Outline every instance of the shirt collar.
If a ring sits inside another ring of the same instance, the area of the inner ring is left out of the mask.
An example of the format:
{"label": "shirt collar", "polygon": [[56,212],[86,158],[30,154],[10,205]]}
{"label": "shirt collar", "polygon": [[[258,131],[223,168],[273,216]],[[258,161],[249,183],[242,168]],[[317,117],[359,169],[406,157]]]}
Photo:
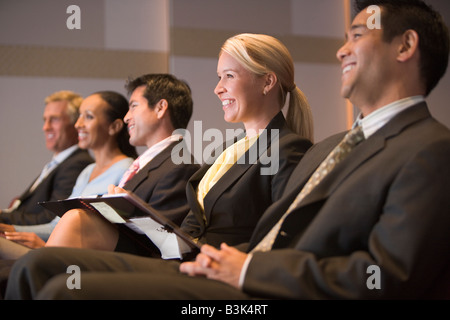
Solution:
{"label": "shirt collar", "polygon": [[353,126],[353,127],[361,125],[364,133],[365,138],[367,139],[379,129],[387,123],[394,117],[399,113],[406,109],[423,101],[424,101],[424,96],[420,95],[418,96],[414,96],[398,100],[383,107],[374,111],[364,118],[361,113],[358,116]]}
{"label": "shirt collar", "polygon": [[52,161],[56,161],[57,164],[61,163],[66,159],[74,152],[79,148],[77,144],[74,145],[58,153],[57,155],[53,156],[53,157]]}
{"label": "shirt collar", "polygon": [[156,156],[171,144],[172,142],[181,140],[182,139],[182,135],[178,134],[174,134],[160,141],[149,148],[141,155],[140,155],[138,159],[139,161],[139,170],[145,166],[148,163]]}

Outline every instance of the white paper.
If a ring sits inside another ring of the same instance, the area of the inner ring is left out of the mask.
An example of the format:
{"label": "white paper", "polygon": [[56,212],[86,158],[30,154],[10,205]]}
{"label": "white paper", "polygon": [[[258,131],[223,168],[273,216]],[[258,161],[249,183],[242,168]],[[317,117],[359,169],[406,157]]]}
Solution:
{"label": "white paper", "polygon": [[113,223],[123,223],[127,222],[115,211],[116,210],[104,202],[93,202],[89,204],[92,206],[96,209],[108,220]]}
{"label": "white paper", "polygon": [[175,233],[167,231],[164,226],[156,222],[152,219],[148,217],[138,218],[130,219],[130,221],[146,235],[159,249],[161,253],[161,257],[164,259],[181,259],[180,249],[177,237]]}

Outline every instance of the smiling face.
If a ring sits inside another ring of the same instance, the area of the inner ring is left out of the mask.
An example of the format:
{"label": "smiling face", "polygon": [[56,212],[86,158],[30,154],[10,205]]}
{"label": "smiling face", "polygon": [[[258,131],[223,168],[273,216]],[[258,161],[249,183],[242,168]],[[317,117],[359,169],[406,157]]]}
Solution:
{"label": "smiling face", "polygon": [[264,77],[257,77],[237,62],[238,61],[224,51],[219,58],[217,70],[219,81],[214,91],[222,102],[222,107],[224,111],[224,117],[225,121],[233,123],[242,122],[247,125],[260,117],[264,86]]}
{"label": "smiling face", "polygon": [[134,146],[144,146],[151,147],[155,142],[155,133],[160,125],[157,113],[156,108],[150,108],[148,101],[143,95],[146,87],[144,86],[139,86],[131,94],[129,102],[129,110],[125,117],[125,123],[127,124],[130,137],[130,144]]}
{"label": "smiling face", "polygon": [[68,107],[68,101],[52,101],[46,105],[43,116],[44,123],[42,128],[44,132],[47,149],[55,153],[56,154],[77,143],[77,132],[72,122],[71,122],[67,111]]}
{"label": "smiling face", "polygon": [[110,125],[107,120],[106,114],[106,110],[108,107],[107,103],[99,95],[95,94],[84,99],[80,107],[80,115],[74,127],[78,130],[78,144],[81,148],[94,150],[100,148],[105,145],[105,143],[109,137],[109,133]]}
{"label": "smiling face", "polygon": [[379,104],[380,97],[386,96],[386,94],[390,89],[393,73],[395,72],[396,48],[394,43],[391,44],[383,41],[383,33],[382,29],[369,29],[367,26],[367,21],[371,15],[363,9],[354,19],[351,27],[346,36],[347,40],[343,47],[338,50],[337,57],[341,62],[342,73],[341,82],[341,94],[344,98],[348,98],[351,102],[361,109],[367,108],[366,113],[372,111],[373,106]]}

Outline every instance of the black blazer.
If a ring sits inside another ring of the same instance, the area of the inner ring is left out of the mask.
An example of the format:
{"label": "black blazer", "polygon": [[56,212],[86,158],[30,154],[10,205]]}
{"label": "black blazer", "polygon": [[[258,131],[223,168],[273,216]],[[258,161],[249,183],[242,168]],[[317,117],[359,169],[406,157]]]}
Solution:
{"label": "black blazer", "polygon": [[[444,281],[445,273],[450,267],[450,130],[432,118],[425,103],[420,103],[402,112],[354,149],[300,204],[284,221],[272,250],[265,253],[255,252],[248,267],[244,283],[244,291],[259,297],[299,299],[318,299],[421,298],[431,298],[430,293],[448,289],[448,278]],[[340,134],[315,145],[307,153],[294,171],[287,185],[283,198],[267,210],[256,227],[248,250],[252,249],[265,235],[285,212],[309,177],[344,135]],[[381,288],[370,290],[367,285],[369,265],[380,267]]]}
{"label": "black blazer", "polygon": [[[242,157],[247,160],[240,159],[231,167],[213,187],[204,198],[204,214],[197,200],[197,187],[200,181],[214,161],[209,161],[197,172],[189,180],[186,190],[191,211],[183,222],[182,229],[189,233],[193,238],[200,238],[201,242],[208,243],[214,246],[219,246],[222,241],[231,245],[248,241],[257,222],[267,207],[280,198],[289,177],[307,149],[311,146],[311,142],[293,133],[288,128],[281,112],[274,117],[265,130],[268,134],[267,141],[263,141],[264,134],[258,139]],[[261,174],[270,167],[277,169],[273,174]],[[269,163],[270,156],[276,154],[278,149],[278,159]],[[215,152],[215,157],[219,156],[221,152]],[[257,159],[251,159],[252,155],[257,155]]]}
{"label": "black blazer", "polygon": [[21,204],[17,209],[10,212],[3,212],[0,216],[0,222],[3,223],[19,225],[32,225],[48,223],[54,219],[56,215],[37,204],[38,202],[47,201],[52,201],[64,199],[70,196],[78,176],[85,167],[94,161],[87,150],[77,149],[66,159],[53,170],[49,174],[36,188],[32,193],[30,189],[35,180],[19,198]]}
{"label": "black blazer", "polygon": [[161,152],[125,184],[124,189],[131,191],[145,201],[156,210],[167,217],[179,226],[189,211],[189,207],[186,197],[186,185],[189,178],[201,167],[195,163],[192,156],[190,163],[175,164],[171,158],[172,149],[179,143],[185,143],[184,142],[174,142]]}

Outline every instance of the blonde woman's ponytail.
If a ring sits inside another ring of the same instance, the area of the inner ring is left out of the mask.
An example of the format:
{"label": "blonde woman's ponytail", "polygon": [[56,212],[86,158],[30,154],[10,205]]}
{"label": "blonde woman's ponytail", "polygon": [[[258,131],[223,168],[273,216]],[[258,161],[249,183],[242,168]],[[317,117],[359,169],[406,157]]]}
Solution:
{"label": "blonde woman's ponytail", "polygon": [[302,91],[296,86],[294,89],[290,91],[289,107],[287,112],[286,119],[288,125],[291,130],[296,133],[303,137],[308,139],[313,143],[313,119],[311,109],[306,97]]}

